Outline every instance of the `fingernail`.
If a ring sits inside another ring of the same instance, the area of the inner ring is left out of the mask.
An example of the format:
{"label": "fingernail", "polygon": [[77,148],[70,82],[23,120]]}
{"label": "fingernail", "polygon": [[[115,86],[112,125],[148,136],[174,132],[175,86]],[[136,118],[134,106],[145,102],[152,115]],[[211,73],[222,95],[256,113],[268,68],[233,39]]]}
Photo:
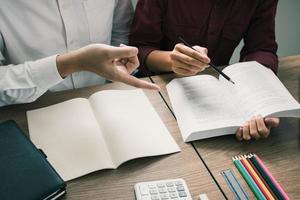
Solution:
{"label": "fingernail", "polygon": [[265,122],[271,122],[273,120],[270,118],[265,118]]}

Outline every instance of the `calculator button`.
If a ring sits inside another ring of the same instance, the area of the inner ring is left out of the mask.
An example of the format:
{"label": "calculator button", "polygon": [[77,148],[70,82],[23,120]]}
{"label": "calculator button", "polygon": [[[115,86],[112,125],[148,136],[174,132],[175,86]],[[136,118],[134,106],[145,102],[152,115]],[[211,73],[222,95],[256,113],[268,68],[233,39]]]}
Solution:
{"label": "calculator button", "polygon": [[176,192],[176,188],[174,187],[169,187],[168,190],[170,193],[175,192]]}
{"label": "calculator button", "polygon": [[179,194],[179,197],[187,197],[187,193],[183,191],[181,191],[177,194]]}
{"label": "calculator button", "polygon": [[138,183],[135,186],[135,190],[137,197],[141,200],[190,200],[191,198],[190,194],[186,184],[184,180],[180,179],[171,179],[167,180],[154,181],[150,182]]}
{"label": "calculator button", "polygon": [[175,185],[174,184],[173,182],[170,182],[166,183],[166,185],[167,187],[171,187]]}
{"label": "calculator button", "polygon": [[156,187],[156,185],[151,183],[149,184],[148,185],[149,189],[155,189]]}
{"label": "calculator button", "polygon": [[169,194],[172,199],[177,198],[178,197],[177,193],[171,193]]}
{"label": "calculator button", "polygon": [[141,195],[148,195],[148,187],[144,185],[140,185],[139,187]]}
{"label": "calculator button", "polygon": [[177,186],[183,185],[184,184],[180,181],[176,181],[175,184]]}
{"label": "calculator button", "polygon": [[159,193],[166,193],[167,191],[167,189],[165,188],[160,188],[158,189]]}
{"label": "calculator button", "polygon": [[159,196],[157,195],[152,195],[151,198],[151,200],[160,200]]}
{"label": "calculator button", "polygon": [[162,183],[158,183],[157,186],[157,187],[162,188],[166,186]]}
{"label": "calculator button", "polygon": [[158,193],[157,189],[150,189],[150,193],[151,195],[155,194],[159,194]]}
{"label": "calculator button", "polygon": [[167,194],[162,194],[161,196],[160,194],[160,198],[163,200],[169,199],[169,195]]}
{"label": "calculator button", "polygon": [[179,191],[184,191],[186,189],[182,186],[178,186],[175,188]]}

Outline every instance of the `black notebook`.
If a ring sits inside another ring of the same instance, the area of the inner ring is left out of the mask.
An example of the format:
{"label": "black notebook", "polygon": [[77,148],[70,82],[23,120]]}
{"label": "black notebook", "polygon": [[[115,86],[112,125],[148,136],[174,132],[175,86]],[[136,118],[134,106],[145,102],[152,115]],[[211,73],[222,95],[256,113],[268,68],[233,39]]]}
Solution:
{"label": "black notebook", "polygon": [[25,136],[14,121],[7,121],[0,124],[0,200],[15,200],[20,199],[24,200],[55,199],[64,194],[66,185],[62,179],[54,169],[48,162],[43,153],[35,147],[33,143]]}

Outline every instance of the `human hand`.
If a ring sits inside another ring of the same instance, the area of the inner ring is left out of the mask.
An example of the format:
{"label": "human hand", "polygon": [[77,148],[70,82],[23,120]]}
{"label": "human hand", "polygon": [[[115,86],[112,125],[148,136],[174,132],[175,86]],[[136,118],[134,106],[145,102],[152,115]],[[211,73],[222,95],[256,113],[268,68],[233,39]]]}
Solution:
{"label": "human hand", "polygon": [[97,74],[109,80],[118,82],[122,82],[135,87],[147,89],[152,89],[157,90],[161,89],[157,85],[137,78],[130,74],[139,66],[139,62],[137,57],[138,49],[134,47],[131,47],[123,45],[119,47],[115,47],[107,45],[101,44],[92,44],[76,50],[62,55],[57,57],[57,62],[58,70],[62,77],[66,77],[72,73],[80,71],[89,71]]}
{"label": "human hand", "polygon": [[171,67],[173,72],[177,74],[184,75],[194,75],[206,69],[207,68],[209,63],[210,63],[210,59],[207,55],[208,51],[207,49],[199,46],[194,46],[194,48],[198,51],[196,51],[189,47],[184,45],[185,44],[178,43],[173,50],[170,55],[172,65]]}
{"label": "human hand", "polygon": [[236,136],[239,141],[245,140],[249,140],[253,138],[255,139],[266,138],[269,136],[271,128],[276,127],[278,126],[280,121],[279,118],[272,118],[270,117],[264,118],[260,115],[253,117],[250,121],[246,122],[243,126],[240,127],[236,133]]}

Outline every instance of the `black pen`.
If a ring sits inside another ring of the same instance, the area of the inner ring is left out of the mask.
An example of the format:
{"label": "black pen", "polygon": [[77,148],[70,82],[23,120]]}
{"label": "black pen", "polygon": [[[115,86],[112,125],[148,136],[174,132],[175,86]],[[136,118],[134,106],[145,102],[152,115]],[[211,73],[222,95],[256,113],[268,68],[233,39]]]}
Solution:
{"label": "black pen", "polygon": [[[227,80],[232,83],[235,84],[231,79],[230,77],[229,77],[215,66],[211,61],[208,65],[209,65],[217,72],[221,75]],[[187,46],[196,51],[197,51],[194,47],[187,42],[180,36],[178,36],[178,39]]]}

